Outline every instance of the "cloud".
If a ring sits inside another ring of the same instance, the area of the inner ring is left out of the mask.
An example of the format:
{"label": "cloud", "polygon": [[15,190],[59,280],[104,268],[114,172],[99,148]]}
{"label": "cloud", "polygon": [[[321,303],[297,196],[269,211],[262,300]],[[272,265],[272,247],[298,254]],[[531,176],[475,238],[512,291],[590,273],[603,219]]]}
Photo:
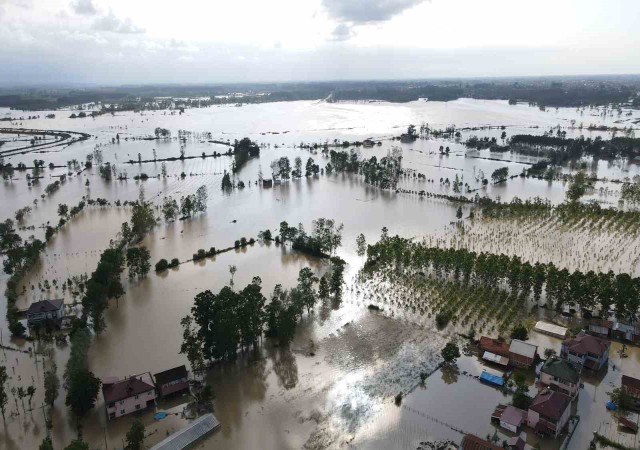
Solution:
{"label": "cloud", "polygon": [[343,22],[351,22],[355,24],[364,24],[389,20],[394,16],[412,7],[424,2],[426,0],[323,0],[323,5],[330,17]]}
{"label": "cloud", "polygon": [[93,0],[75,0],[71,2],[71,7],[74,12],[79,15],[83,15],[92,16],[98,14],[98,10],[93,3]]}
{"label": "cloud", "polygon": [[145,30],[133,24],[129,18],[122,20],[116,17],[113,12],[109,12],[109,14],[102,16],[94,22],[93,27],[96,30],[124,34],[133,34],[144,33]]}
{"label": "cloud", "polygon": [[352,26],[344,23],[341,23],[336,26],[331,35],[331,39],[335,41],[345,41],[351,39],[356,34]]}

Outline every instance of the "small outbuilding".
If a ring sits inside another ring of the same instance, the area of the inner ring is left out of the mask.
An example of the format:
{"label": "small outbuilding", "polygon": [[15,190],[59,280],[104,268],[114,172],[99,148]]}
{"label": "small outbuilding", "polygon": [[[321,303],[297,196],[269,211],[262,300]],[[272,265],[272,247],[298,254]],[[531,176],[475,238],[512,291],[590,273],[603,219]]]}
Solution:
{"label": "small outbuilding", "polygon": [[514,338],[511,342],[509,349],[509,354],[510,364],[515,367],[524,368],[529,368],[534,364],[537,356],[537,346]]}
{"label": "small outbuilding", "polygon": [[156,388],[159,396],[163,398],[168,396],[181,394],[189,391],[188,372],[184,365],[155,374],[154,376]]}
{"label": "small outbuilding", "polygon": [[505,384],[504,379],[501,375],[493,374],[485,370],[485,371],[482,372],[480,376],[480,380],[493,385],[502,386]]}
{"label": "small outbuilding", "polygon": [[503,405],[501,404],[497,406],[492,415],[492,422],[497,422],[501,427],[514,433],[518,433],[520,429],[526,421],[527,411],[515,407],[511,405]]}
{"label": "small outbuilding", "polygon": [[542,321],[538,321],[535,325],[534,330],[541,333],[546,334],[563,339],[566,337],[568,330],[567,328],[563,327],[557,325]]}

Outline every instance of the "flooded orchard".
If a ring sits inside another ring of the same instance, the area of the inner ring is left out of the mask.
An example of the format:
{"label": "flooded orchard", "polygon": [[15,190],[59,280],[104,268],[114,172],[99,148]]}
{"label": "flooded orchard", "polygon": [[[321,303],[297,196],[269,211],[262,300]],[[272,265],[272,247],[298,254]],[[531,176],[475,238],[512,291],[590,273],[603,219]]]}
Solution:
{"label": "flooded orchard", "polygon": [[[516,435],[491,423],[491,414],[499,403],[511,403],[513,389],[497,389],[479,381],[482,371],[504,372],[480,359],[482,355],[468,337],[470,323],[478,334],[508,337],[512,326],[525,322],[541,357],[548,347],[560,353],[561,340],[532,331],[532,323],[541,318],[575,329],[581,318],[513,302],[499,309],[492,294],[445,284],[407,267],[364,274],[366,255],[359,254],[355,240],[360,234],[372,245],[386,232],[430,246],[518,256],[529,263],[550,263],[569,270],[638,274],[640,251],[637,224],[588,217],[564,222],[555,217],[485,218],[473,200],[476,195],[498,201],[548,199],[550,208],[564,203],[571,179],[526,177],[523,172],[542,158],[522,154],[470,148],[464,144],[471,136],[505,139],[517,134],[541,135],[564,130],[566,137],[612,138],[606,127],[630,127],[640,115],[635,110],[623,119],[594,108],[542,110],[522,104],[464,99],[451,102],[371,103],[294,102],[163,111],[121,112],[71,120],[69,110],[31,112],[39,118],[7,121],[1,133],[3,162],[17,168],[0,187],[0,216],[14,220],[16,232],[25,242],[32,236],[43,241],[51,228],[55,229],[35,263],[17,283],[15,307],[22,312],[39,299],[65,299],[65,315],[82,316],[84,287],[101,260],[101,255],[123,236],[122,224],[130,221],[135,201],[143,198],[160,218],[167,198],[179,200],[206,187],[205,209],[182,220],[161,220],[137,243],[149,250],[151,263],[178,258],[179,265],[138,278],[121,275],[124,294],[108,301],[102,332],[93,336],[87,355],[88,368],[100,379],[159,372],[191,362],[181,348],[184,339],[181,319],[191,313],[196,295],[208,290],[216,294],[230,284],[238,292],[259,276],[263,295],[269,299],[277,284],[288,290],[297,286],[301,269],[309,268],[318,279],[333,272],[337,260],[301,252],[290,243],[258,237],[265,229],[278,236],[283,221],[312,233],[315,219],[326,218],[344,225],[336,255],[346,263],[341,295],[323,300],[302,313],[289,344],[262,335],[257,347],[240,351],[235,361],[215,361],[198,377],[214,390],[213,411],[221,427],[196,444],[196,448],[272,449],[293,448],[427,448],[425,443],[458,444],[467,432],[502,443]],[[51,437],[55,448],[62,448],[77,436],[77,421],[65,403],[65,385],[51,407],[45,404],[44,374],[54,366],[61,381],[71,352],[70,339],[12,338],[8,322],[3,318],[1,364],[7,367],[9,388],[36,388],[30,397],[9,393],[5,425],[0,432],[0,449],[37,448],[48,433],[45,417],[52,422]],[[584,377],[579,399],[572,405],[572,415],[581,417],[572,435],[543,439],[526,429],[528,445],[557,450],[566,437],[569,449],[587,449],[594,431],[636,449],[635,436],[617,431],[614,415],[606,409],[610,391],[620,385],[621,373],[640,378],[640,353],[637,347],[613,344],[605,373]],[[183,395],[128,416],[108,420],[102,393],[82,421],[82,437],[93,448],[122,448],[133,417],[139,417],[146,428],[145,446],[149,448],[194,419],[184,409],[193,400]],[[640,174],[640,166],[626,160],[594,161],[585,156],[581,161],[598,179],[582,199],[608,206],[619,204],[622,182]],[[333,160],[324,148],[349,152],[361,161],[401,154],[402,171],[393,189],[368,184],[362,173],[327,169]],[[316,174],[264,185],[272,176],[272,161],[283,158],[311,160],[320,167]],[[257,143],[261,152],[239,168],[234,167],[233,142],[246,137]],[[459,130],[446,135],[424,133],[407,143],[398,138],[410,124],[434,130]],[[442,350],[448,342],[457,342],[462,354],[455,365],[443,364]],[[438,327],[436,312],[456,304],[458,321]],[[506,166],[511,177],[504,182],[487,183],[493,172]],[[29,145],[30,130],[48,130],[37,146]],[[533,370],[526,378],[532,397],[536,392]],[[82,202],[82,208],[72,215],[60,210],[61,203],[70,209]],[[559,171],[574,177],[578,170],[567,163]],[[216,254],[194,259],[199,250],[213,248]],[[226,175],[230,175],[234,189],[220,189]],[[16,112],[0,109],[0,116],[16,117]],[[158,137],[157,129],[168,130],[170,137]],[[156,412],[169,413],[162,421],[153,417]],[[373,146],[351,144],[371,139]],[[10,277],[2,274],[3,293]]]}

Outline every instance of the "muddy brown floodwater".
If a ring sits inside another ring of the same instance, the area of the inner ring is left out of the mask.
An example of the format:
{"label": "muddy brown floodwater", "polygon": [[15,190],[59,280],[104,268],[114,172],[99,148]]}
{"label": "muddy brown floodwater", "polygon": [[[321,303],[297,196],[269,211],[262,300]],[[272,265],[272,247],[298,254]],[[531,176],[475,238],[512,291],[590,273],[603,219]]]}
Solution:
{"label": "muddy brown floodwater", "polygon": [[[481,176],[506,165],[514,175],[537,158],[467,151],[461,143],[473,134],[499,138],[501,129],[463,131],[462,140],[420,139],[410,145],[391,140],[411,124],[429,123],[433,128],[504,126],[507,134],[542,133],[560,124],[570,136],[610,137],[610,133],[571,129],[572,121],[613,126],[616,118],[591,110],[558,109],[545,112],[522,105],[464,99],[453,102],[415,102],[403,105],[299,102],[188,110],[181,116],[161,112],[126,113],[83,120],[68,119],[66,112],[56,111],[56,119],[39,119],[8,126],[90,132],[89,140],[36,153],[7,157],[6,162],[31,164],[35,158],[63,166],[75,158],[80,162],[96,150],[130,177],[128,181],[103,181],[95,166],[78,174],[65,168],[45,169],[39,184],[28,185],[24,171],[0,185],[0,216],[3,220],[27,204],[33,209],[18,226],[22,237],[45,235],[43,225],[57,223],[58,204],[76,205],[82,197],[124,201],[136,199],[142,186],[146,197],[158,205],[167,194],[178,199],[204,185],[208,191],[207,212],[189,220],[159,224],[142,242],[151,252],[152,265],[161,258],[187,260],[200,248],[226,248],[242,237],[253,238],[264,228],[275,232],[281,220],[310,229],[313,219],[326,216],[344,224],[343,245],[338,252],[348,263],[343,301],[323,304],[302,319],[292,344],[285,348],[265,339],[259,350],[241,355],[236,363],[215,365],[205,376],[217,395],[213,405],[222,427],[195,446],[202,449],[365,448],[415,448],[425,440],[460,440],[464,431],[484,436],[497,432],[500,440],[510,437],[489,423],[495,405],[510,401],[510,397],[476,380],[485,365],[469,351],[459,359],[458,370],[438,369],[441,348],[457,334],[453,327],[438,332],[431,321],[392,307],[379,312],[367,310],[366,294],[356,278],[364,259],[356,255],[355,237],[362,232],[373,243],[385,225],[391,234],[507,253],[520,253],[523,258],[584,265],[602,270],[637,270],[638,237],[585,230],[573,241],[568,230],[558,231],[562,244],[552,250],[553,239],[540,235],[551,226],[533,223],[513,231],[514,225],[469,224],[466,236],[450,226],[458,206],[445,201],[383,191],[366,185],[357,175],[325,174],[264,189],[255,184],[260,170],[269,177],[271,161],[282,156],[312,158],[323,168],[329,160],[318,152],[296,148],[300,144],[374,138],[383,145],[359,150],[363,157],[384,156],[396,145],[403,150],[403,166],[424,174],[431,182],[402,177],[400,188],[452,195],[452,190],[438,180],[458,176],[481,194],[504,199],[541,196],[559,204],[564,198],[564,183],[516,178],[501,186],[481,187]],[[107,331],[94,338],[89,355],[90,369],[99,377],[121,377],[143,372],[153,373],[189,363],[179,352],[181,337],[180,319],[189,313],[195,295],[207,289],[217,291],[229,283],[229,265],[236,265],[235,286],[243,286],[259,275],[267,297],[277,283],[292,288],[302,267],[310,267],[318,276],[327,270],[328,261],[305,256],[280,245],[258,243],[134,281],[123,281],[126,292],[106,313]],[[6,423],[0,429],[0,449],[36,449],[46,434],[44,412],[52,417],[54,448],[62,448],[76,436],[76,427],[64,403],[64,388],[51,411],[44,407],[43,370],[55,363],[61,377],[69,354],[69,346],[11,340],[2,314],[2,343],[11,347],[0,352],[0,364],[7,366],[10,387],[36,386],[35,396],[24,404],[10,395]],[[41,298],[63,298],[70,304],[76,299],[60,287],[66,279],[92,273],[102,252],[130,215],[129,207],[89,206],[50,240],[38,266],[21,282],[25,289],[17,304],[20,309]],[[640,351],[628,348],[629,357],[621,360],[614,343],[609,370],[599,379],[586,379],[575,411],[582,418],[568,448],[586,449],[593,429],[636,446],[610,426],[613,417],[606,411],[607,391],[618,385],[622,372],[640,377]],[[263,145],[260,157],[249,161],[237,175],[248,187],[225,194],[219,189],[223,173],[231,167],[230,157],[198,158],[166,163],[168,177],[138,182],[131,178],[141,172],[153,177],[161,173],[161,163],[126,164],[129,160],[177,157],[182,147],[187,157],[226,151],[228,147],[207,141],[240,139],[246,135]],[[102,396],[83,424],[83,436],[93,448],[121,448],[131,417],[106,421]],[[188,399],[182,397],[139,414],[148,434],[144,445],[151,446],[189,422],[180,415]],[[600,162],[595,166],[599,177],[622,178],[640,174],[639,165]],[[616,204],[618,187],[604,183],[587,197]],[[151,135],[156,126],[170,129],[175,139],[167,141],[139,141],[131,138]],[[541,347],[559,348],[559,341],[533,332],[530,339]],[[45,187],[63,173],[68,177],[57,192],[45,196]],[[598,256],[609,245],[623,245],[626,250],[609,259]],[[558,442],[538,441],[530,434],[530,444],[556,450]],[[599,243],[576,250],[576,239],[596,238]],[[170,415],[160,422],[153,419],[154,411],[167,411]],[[451,156],[438,155],[440,145],[451,147]],[[392,400],[400,391],[406,394],[400,407]],[[183,142],[176,139],[181,129],[191,132]],[[433,373],[422,385],[419,378],[422,372]],[[0,288],[4,292],[7,276],[1,275]],[[581,252],[577,264],[571,250]],[[5,150],[21,143],[7,142]],[[120,143],[111,142],[119,132]]]}

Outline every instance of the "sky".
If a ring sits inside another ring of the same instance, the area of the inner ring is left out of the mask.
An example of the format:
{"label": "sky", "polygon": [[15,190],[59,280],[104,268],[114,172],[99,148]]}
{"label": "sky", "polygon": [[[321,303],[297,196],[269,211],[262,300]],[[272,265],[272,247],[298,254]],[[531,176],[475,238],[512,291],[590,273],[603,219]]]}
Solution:
{"label": "sky", "polygon": [[339,0],[0,0],[0,87],[29,84],[110,84],[269,82],[362,79],[396,79],[607,74],[640,74],[640,0]]}

